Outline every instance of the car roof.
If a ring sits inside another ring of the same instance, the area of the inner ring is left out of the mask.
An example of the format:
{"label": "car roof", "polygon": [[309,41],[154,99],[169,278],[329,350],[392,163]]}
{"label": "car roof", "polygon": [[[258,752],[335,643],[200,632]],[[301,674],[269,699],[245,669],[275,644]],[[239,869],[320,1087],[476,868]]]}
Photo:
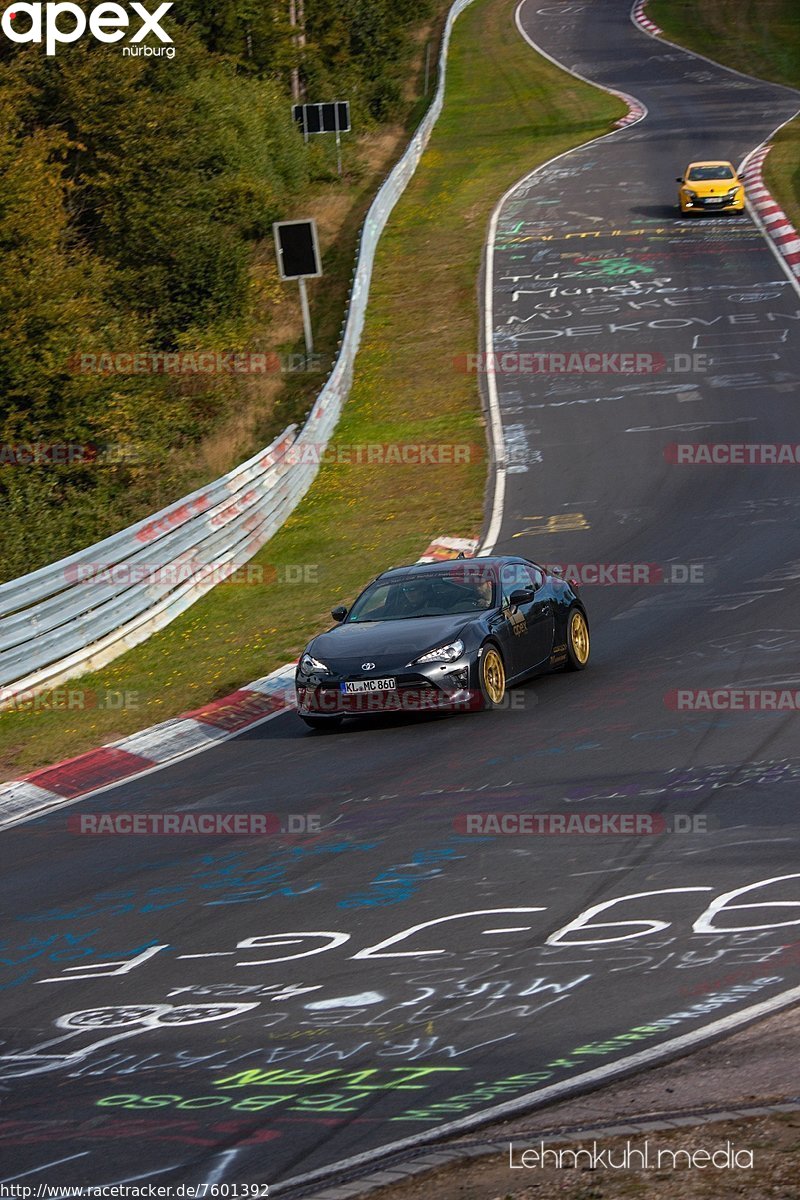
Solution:
{"label": "car roof", "polygon": [[390,568],[378,575],[375,579],[388,580],[401,579],[405,577],[422,575],[440,575],[451,574],[455,564],[460,563],[466,564],[473,563],[487,564],[491,566],[499,566],[505,563],[526,563],[530,561],[518,556],[488,556],[477,558],[450,559],[427,563],[416,563]]}
{"label": "car roof", "polygon": [[735,169],[730,161],[726,160],[697,160],[689,163],[688,169],[695,167],[703,166],[707,167],[712,166],[721,166],[730,167],[733,171]]}

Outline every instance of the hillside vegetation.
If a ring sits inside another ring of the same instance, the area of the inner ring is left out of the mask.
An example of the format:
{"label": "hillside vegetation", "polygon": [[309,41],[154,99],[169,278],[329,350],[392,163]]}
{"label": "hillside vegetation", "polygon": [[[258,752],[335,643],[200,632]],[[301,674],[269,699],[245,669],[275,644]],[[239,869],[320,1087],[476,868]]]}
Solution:
{"label": "hillside vegetation", "polygon": [[[223,427],[243,402],[258,403],[259,380],[221,372],[211,375],[89,370],[85,355],[276,350],[286,290],[276,283],[270,227],[323,185],[348,190],[362,203],[357,176],[339,184],[322,138],[306,147],[291,117],[292,72],[310,100],[349,98],[356,129],[369,129],[413,114],[403,90],[417,25],[447,7],[441,0],[351,0],[305,0],[304,46],[288,20],[289,0],[223,0],[212,7],[199,0],[182,0],[164,22],[177,51],[173,58],[123,57],[118,46],[101,45],[88,36],[48,57],[39,44],[17,45],[0,37],[0,358],[0,578],[13,577],[108,534],[200,484],[193,458],[197,445]],[[258,443],[268,440],[286,414],[266,406]],[[321,379],[308,379],[290,417],[300,416]],[[49,448],[30,463],[28,445]]]}

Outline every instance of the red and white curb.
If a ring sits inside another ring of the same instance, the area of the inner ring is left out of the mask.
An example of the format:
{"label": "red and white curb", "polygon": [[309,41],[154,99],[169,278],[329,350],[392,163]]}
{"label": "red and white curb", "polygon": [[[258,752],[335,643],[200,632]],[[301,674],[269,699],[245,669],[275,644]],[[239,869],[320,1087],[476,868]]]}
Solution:
{"label": "red and white curb", "polygon": [[[295,660],[225,697],[208,703],[197,709],[81,755],[35,771],[20,779],[0,784],[0,829],[65,806],[100,789],[125,781],[207,749],[295,707]],[[419,562],[454,560],[460,553],[474,558],[478,540],[442,537],[432,542]]]}
{"label": "red and white curb", "polygon": [[432,542],[418,562],[423,563],[442,561],[455,559],[461,554],[467,558],[474,558],[480,542],[476,539],[441,537]]}
{"label": "red and white curb", "polygon": [[800,279],[800,235],[788,217],[766,187],[763,180],[763,164],[772,146],[767,145],[754,153],[749,159],[742,175],[745,185],[747,197],[765,232],[773,243],[788,266],[791,273],[795,278]]}
{"label": "red and white curb", "polygon": [[645,12],[647,0],[637,0],[632,11],[632,18],[635,23],[647,32],[654,36],[660,36],[663,32],[654,22],[647,17]]}
{"label": "red and white curb", "polygon": [[622,118],[615,122],[615,128],[623,128],[629,125],[635,124],[646,116],[648,111],[641,101],[624,93],[618,92],[613,94],[617,94],[629,107],[629,112]]}
{"label": "red and white curb", "polygon": [[294,681],[295,663],[291,663],[233,693],[190,712],[79,756],[36,771],[20,779],[0,785],[0,828],[69,804],[99,789],[133,778],[153,769],[218,744],[253,726],[295,705]]}

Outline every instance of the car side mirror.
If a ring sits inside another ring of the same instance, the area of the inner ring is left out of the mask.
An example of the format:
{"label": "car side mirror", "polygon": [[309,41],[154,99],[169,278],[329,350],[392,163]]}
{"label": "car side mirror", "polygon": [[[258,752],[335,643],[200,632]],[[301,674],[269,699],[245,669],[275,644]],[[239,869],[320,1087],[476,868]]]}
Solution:
{"label": "car side mirror", "polygon": [[684,179],[681,177],[676,177],[676,182],[683,183],[684,183]]}
{"label": "car side mirror", "polygon": [[530,588],[515,590],[511,595],[509,601],[510,606],[517,607],[528,603],[535,597],[535,590]]}
{"label": "car side mirror", "polygon": [[340,605],[331,610],[331,616],[336,623],[341,623],[346,618],[348,610],[347,610],[346,606]]}

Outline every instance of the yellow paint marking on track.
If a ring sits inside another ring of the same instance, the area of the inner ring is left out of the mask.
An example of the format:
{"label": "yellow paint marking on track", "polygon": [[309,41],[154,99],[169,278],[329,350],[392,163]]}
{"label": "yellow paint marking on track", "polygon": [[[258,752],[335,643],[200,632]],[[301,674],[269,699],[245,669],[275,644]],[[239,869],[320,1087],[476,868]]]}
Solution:
{"label": "yellow paint marking on track", "polygon": [[590,524],[583,513],[577,512],[547,516],[526,516],[522,518],[524,521],[545,523],[534,527],[530,527],[512,535],[515,538],[528,535],[532,536],[590,529]]}
{"label": "yellow paint marking on track", "polygon": [[[501,239],[506,246],[517,245],[532,241],[552,241],[580,239],[599,239],[605,237],[634,236],[650,236],[674,233],[686,229],[685,225],[680,227],[672,226],[664,226],[629,229],[605,229],[569,232],[564,234],[536,234],[512,235]],[[732,235],[743,236],[751,236],[759,231],[744,226],[724,228],[725,238]]]}

